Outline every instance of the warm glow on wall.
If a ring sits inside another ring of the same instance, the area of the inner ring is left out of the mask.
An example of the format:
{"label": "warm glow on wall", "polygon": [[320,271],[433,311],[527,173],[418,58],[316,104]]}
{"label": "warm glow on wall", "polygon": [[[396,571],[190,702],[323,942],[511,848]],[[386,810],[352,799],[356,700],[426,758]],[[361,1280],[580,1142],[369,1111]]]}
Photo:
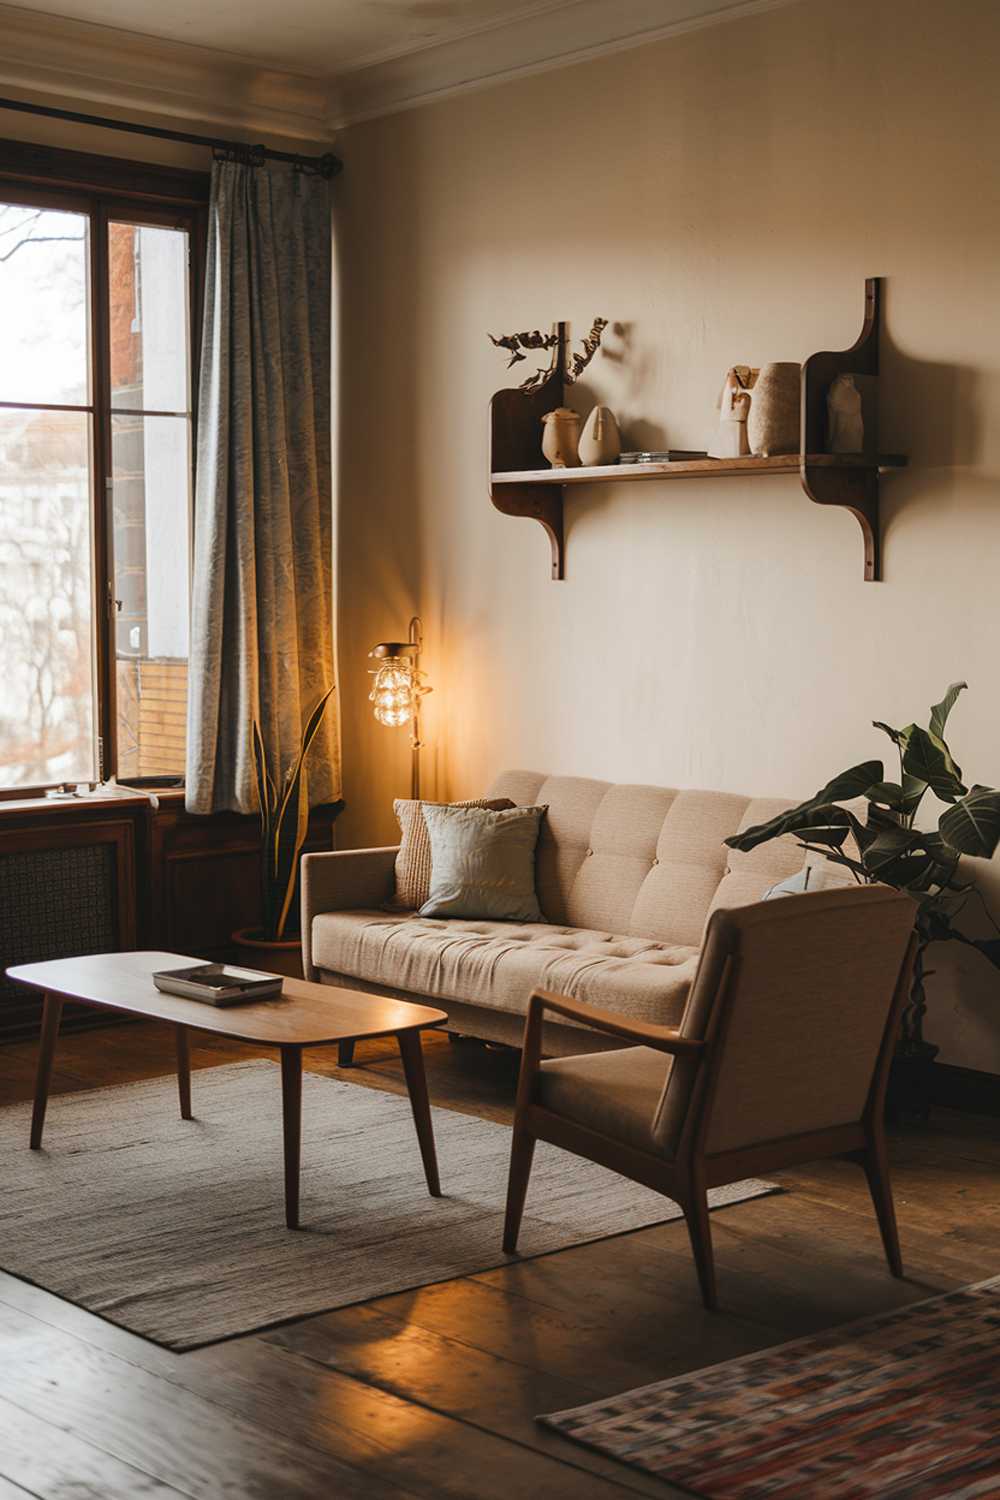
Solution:
{"label": "warm glow on wall", "polygon": [[422,631],[420,617],[413,617],[410,622],[408,640],[404,642],[393,641],[378,643],[368,655],[380,664],[371,671],[374,679],[369,696],[378,722],[389,727],[411,726],[412,771],[411,776],[411,795],[417,799],[420,794],[419,752],[421,747],[419,715],[421,697],[431,690],[424,684],[423,675],[419,668],[419,658],[422,647]]}

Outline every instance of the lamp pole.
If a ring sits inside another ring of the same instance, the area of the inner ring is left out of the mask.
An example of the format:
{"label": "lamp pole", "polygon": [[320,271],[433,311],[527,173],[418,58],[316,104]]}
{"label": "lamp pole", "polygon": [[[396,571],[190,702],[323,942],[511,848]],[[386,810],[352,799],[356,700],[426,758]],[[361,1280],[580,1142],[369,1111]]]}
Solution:
{"label": "lamp pole", "polygon": [[411,723],[411,798],[418,801],[420,797],[420,751],[422,744],[420,737],[420,711],[421,695],[419,689],[419,664],[422,647],[422,622],[418,616],[413,616],[409,622],[408,643],[414,647],[412,658],[415,690]]}

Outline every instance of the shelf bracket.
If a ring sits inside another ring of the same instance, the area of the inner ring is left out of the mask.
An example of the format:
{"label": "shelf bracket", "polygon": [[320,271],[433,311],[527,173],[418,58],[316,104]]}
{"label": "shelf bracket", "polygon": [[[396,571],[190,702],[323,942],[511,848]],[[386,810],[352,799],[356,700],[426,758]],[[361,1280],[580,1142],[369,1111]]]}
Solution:
{"label": "shelf bracket", "polygon": [[[842,352],[821,351],[807,358],[802,370],[800,472],[803,489],[809,498],[819,504],[840,506],[850,511],[858,521],[863,535],[865,581],[878,581],[881,577],[881,552],[878,454],[879,450],[878,421],[879,334],[881,314],[881,278],[866,278],[863,328],[854,345]],[[825,452],[827,439],[826,398],[832,383],[842,373],[852,373],[862,396],[864,424],[864,465],[823,467],[808,463],[808,455]]]}
{"label": "shelf bracket", "polygon": [[[563,404],[565,365],[568,324],[561,322],[554,326],[559,340],[553,352],[552,368],[546,380],[535,390],[508,389],[497,392],[491,402],[490,414],[491,430],[490,457],[491,469],[510,471],[548,468],[541,449],[543,415]],[[545,528],[551,548],[551,578],[556,581],[564,580],[564,487],[560,484],[495,486],[490,482],[490,496],[493,506],[503,514],[534,519]]]}

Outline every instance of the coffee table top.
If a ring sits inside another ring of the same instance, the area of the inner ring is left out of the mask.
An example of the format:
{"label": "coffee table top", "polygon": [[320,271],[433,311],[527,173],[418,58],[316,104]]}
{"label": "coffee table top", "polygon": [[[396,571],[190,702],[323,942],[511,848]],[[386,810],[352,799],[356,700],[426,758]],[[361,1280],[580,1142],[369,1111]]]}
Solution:
{"label": "coffee table top", "polygon": [[157,971],[194,965],[205,960],[167,952],[123,952],[70,958],[15,966],[6,971],[10,980],[68,999],[127,1013],[175,1023],[237,1039],[273,1045],[312,1045],[343,1040],[371,1038],[436,1026],[448,1020],[444,1011],[362,992],[285,977],[282,996],[249,1003],[218,1007],[158,991],[150,977]]}

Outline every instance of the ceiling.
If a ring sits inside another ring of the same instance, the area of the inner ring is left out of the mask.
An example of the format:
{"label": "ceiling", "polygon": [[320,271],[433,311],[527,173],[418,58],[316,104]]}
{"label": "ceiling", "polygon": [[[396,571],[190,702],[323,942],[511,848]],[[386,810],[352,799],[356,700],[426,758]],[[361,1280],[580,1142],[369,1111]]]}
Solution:
{"label": "ceiling", "polygon": [[797,0],[23,0],[16,6],[0,2],[0,93],[26,98],[49,98],[78,107],[111,105],[143,116],[226,125],[271,138],[328,142],[341,126],[517,76],[583,60],[791,3]]}
{"label": "ceiling", "polygon": [[19,0],[20,9],[60,16],[166,40],[220,50],[273,66],[296,69],[314,76],[331,77],[436,44],[470,36],[510,20],[572,5],[574,0],[549,0],[533,4],[528,0],[281,0],[162,0],[43,0]]}

